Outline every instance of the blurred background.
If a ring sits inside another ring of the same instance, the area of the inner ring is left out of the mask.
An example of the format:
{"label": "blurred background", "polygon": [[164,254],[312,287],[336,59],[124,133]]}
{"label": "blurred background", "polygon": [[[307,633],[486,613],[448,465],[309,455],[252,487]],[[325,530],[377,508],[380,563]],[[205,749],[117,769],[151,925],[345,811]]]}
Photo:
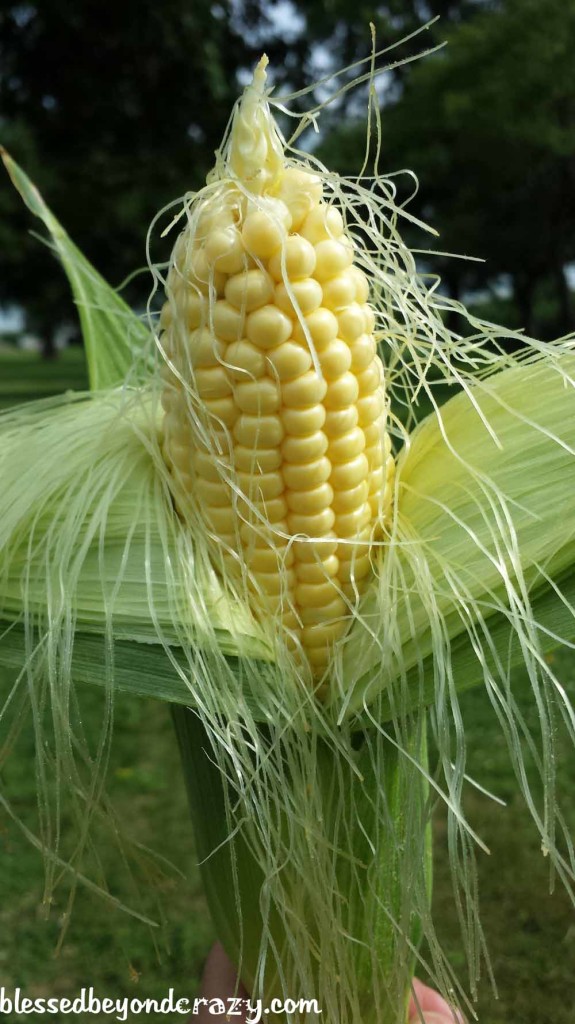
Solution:
{"label": "blurred background", "polygon": [[[36,3],[0,1],[0,142],[27,172],[78,246],[135,307],[143,310],[151,284],[145,265],[146,232],[156,212],[185,192],[202,186],[237,95],[263,50],[269,55],[277,94],[302,88],[369,54],[371,21],[381,48],[412,36],[388,56],[391,63],[447,41],[436,53],[387,71],[377,82],[382,114],[381,172],[412,168],[420,184],[409,210],[438,229],[439,240],[413,228],[406,233],[412,246],[480,258],[475,262],[423,252],[421,268],[440,275],[445,293],[464,300],[478,315],[547,340],[575,330],[575,4],[566,0],[395,0],[375,5],[363,0],[165,0],[160,4],[144,0],[40,0]],[[68,921],[66,898],[41,917],[42,860],[9,818],[0,816],[0,984],[25,987],[28,994],[69,994],[90,983],[111,995],[153,996],[174,985],[183,996],[193,988],[211,935],[191,845],[168,714],[161,706],[118,701],[111,785],[120,814],[140,843],[161,849],[183,873],[153,878],[162,896],[163,927],[154,931],[82,893],[60,950],[59,937]],[[517,787],[482,694],[467,695],[470,756],[482,783],[510,804],[505,811],[477,793],[471,813],[495,855],[479,863],[485,927],[501,998],[496,1002],[486,973],[478,1012],[484,1024],[567,1024],[574,1019],[575,927],[570,902],[561,889],[549,898],[549,880],[529,819],[514,795]],[[38,229],[6,177],[0,178],[0,407],[87,384],[79,331],[65,278],[48,248],[34,234]],[[303,139],[334,171],[358,174],[365,150],[367,92],[359,87],[325,109],[318,136]],[[445,822],[438,814],[435,902],[453,964],[463,972],[465,957],[459,945],[456,913],[444,864]],[[21,818],[34,828],[33,745],[24,738],[20,758],[9,763],[2,779]],[[110,853],[107,875],[128,903],[134,894]],[[517,678],[518,701],[528,717],[532,712],[528,681]],[[575,694],[575,663],[563,658],[565,685]],[[325,84],[302,100],[301,110],[333,91]],[[406,175],[397,180],[407,199],[414,182]],[[565,811],[575,826],[575,798],[568,796]],[[573,776],[565,750],[564,791]],[[413,33],[439,14],[440,19],[415,37]]]}

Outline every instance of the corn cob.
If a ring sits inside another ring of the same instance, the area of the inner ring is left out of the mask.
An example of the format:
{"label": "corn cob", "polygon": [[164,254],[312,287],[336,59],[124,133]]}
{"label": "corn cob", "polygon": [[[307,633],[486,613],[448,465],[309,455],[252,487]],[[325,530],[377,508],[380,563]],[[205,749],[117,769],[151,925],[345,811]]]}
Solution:
{"label": "corn cob", "polygon": [[288,164],[264,94],[266,57],[262,59],[236,111],[228,145],[211,182],[196,201],[175,246],[166,285],[167,300],[161,313],[161,347],[167,360],[163,371],[164,453],[173,474],[180,511],[193,507],[208,530],[215,564],[234,581],[244,580],[256,616],[277,619],[289,648],[302,652],[316,677],[322,675],[371,572],[370,543],[389,512],[394,465],[386,423],[383,369],[374,338],[375,317],[366,276],[354,262],[354,246],[337,207],[324,200],[322,179],[303,164]]}

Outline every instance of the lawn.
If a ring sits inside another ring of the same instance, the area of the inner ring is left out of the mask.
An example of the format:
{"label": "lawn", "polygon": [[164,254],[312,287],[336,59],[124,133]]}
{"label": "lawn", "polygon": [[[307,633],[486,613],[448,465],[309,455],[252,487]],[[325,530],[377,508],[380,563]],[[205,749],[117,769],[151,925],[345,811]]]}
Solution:
{"label": "lawn", "polygon": [[[172,870],[142,854],[140,868],[130,877],[105,830],[101,829],[102,869],[113,895],[159,922],[154,929],[80,887],[69,919],[66,885],[62,886],[48,910],[43,907],[43,860],[12,819],[0,812],[0,985],[10,990],[19,986],[30,996],[52,995],[75,996],[82,987],[93,987],[102,997],[163,997],[172,986],[180,996],[193,995],[212,932],[201,890],[168,708],[162,704],[119,695],[115,704],[114,741],[108,775],[110,793],[119,818],[135,842],[158,852],[175,866]],[[467,814],[492,851],[490,857],[478,852],[482,916],[500,996],[496,1001],[485,976],[477,1009],[481,1024],[572,1024],[574,1018],[575,924],[572,905],[560,884],[550,896],[548,866],[540,851],[536,831],[522,803],[494,713],[484,692],[477,690],[464,695],[462,702],[468,728],[469,772],[483,786],[507,802],[505,809],[470,787],[467,799]],[[80,350],[71,350],[61,359],[45,365],[29,354],[0,354],[0,404],[86,385]],[[2,789],[22,824],[38,832],[33,763],[34,747],[31,728],[24,729],[2,774]],[[462,978],[465,968],[447,867],[445,815],[439,807],[436,817],[434,901],[438,929]],[[575,834],[574,757],[568,742],[559,735],[557,769],[565,816]],[[86,692],[82,721],[87,734],[97,737],[101,719],[101,694]],[[537,721],[528,679],[518,672],[513,683],[518,705],[535,730]],[[557,660],[557,672],[575,703],[575,658],[562,654]],[[66,816],[61,849],[69,849],[74,837],[74,823]],[[11,679],[0,674],[0,697],[6,693]],[[6,1024],[21,1018],[5,1015]]]}
{"label": "lawn", "polygon": [[83,350],[79,346],[71,347],[63,351],[58,358],[45,361],[34,352],[23,352],[7,346],[0,347],[0,409],[19,403],[38,398],[43,398],[69,390],[81,390],[87,388],[88,384]]}

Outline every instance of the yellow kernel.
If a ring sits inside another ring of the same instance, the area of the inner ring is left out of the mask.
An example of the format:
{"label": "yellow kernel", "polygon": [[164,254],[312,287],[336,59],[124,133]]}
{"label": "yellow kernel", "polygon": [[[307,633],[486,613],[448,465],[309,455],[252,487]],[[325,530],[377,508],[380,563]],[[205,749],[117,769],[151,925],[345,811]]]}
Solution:
{"label": "yellow kernel", "polygon": [[295,491],[290,490],[286,491],[286,499],[289,509],[293,512],[301,513],[303,515],[310,515],[325,509],[330,506],[333,498],[333,489],[326,481],[309,490]]}
{"label": "yellow kernel", "polygon": [[358,412],[354,405],[327,412],[324,428],[325,434],[330,438],[339,436],[352,430],[358,423]]}
{"label": "yellow kernel", "polygon": [[311,606],[300,609],[300,616],[305,627],[306,626],[338,619],[348,614],[348,606],[342,597],[338,596],[328,604],[317,607]]}
{"label": "yellow kernel", "polygon": [[219,534],[233,534],[237,523],[235,510],[231,506],[220,508],[216,508],[208,506],[203,506],[202,512],[205,520],[212,529]]}
{"label": "yellow kernel", "polygon": [[300,321],[299,317],[293,326],[293,339],[308,345],[308,334],[317,350],[322,349],[338,335],[338,321],[334,314],[329,310],[321,306]]}
{"label": "yellow kernel", "polygon": [[268,413],[273,413],[279,408],[281,399],[280,390],[277,384],[268,378],[255,381],[249,381],[237,384],[234,390],[234,397],[239,409],[243,412],[261,416]]}
{"label": "yellow kernel", "polygon": [[307,514],[291,513],[287,519],[289,529],[292,534],[302,534],[314,538],[318,538],[322,537],[332,529],[335,521],[335,513],[328,507],[312,514]]}
{"label": "yellow kernel", "polygon": [[333,487],[335,492],[342,491],[346,491],[356,486],[366,479],[369,469],[367,460],[363,452],[348,462],[336,465],[332,467],[332,472],[330,476],[330,482]]}
{"label": "yellow kernel", "polygon": [[187,289],[178,305],[179,309],[179,314],[184,320],[188,328],[192,329],[203,326],[207,323],[207,314],[208,306],[206,298],[195,290]]}
{"label": "yellow kernel", "polygon": [[366,444],[366,449],[371,449],[375,447],[380,448],[385,427],[385,424],[378,418],[377,420],[363,427]]}
{"label": "yellow kernel", "polygon": [[366,553],[357,557],[353,557],[348,560],[339,560],[339,566],[338,579],[343,583],[347,583],[364,579],[372,570],[372,565],[370,553]]}
{"label": "yellow kernel", "polygon": [[248,338],[261,349],[270,349],[280,345],[290,337],[292,330],[292,323],[289,317],[274,305],[265,305],[251,313],[247,318],[246,325],[246,333]]}
{"label": "yellow kernel", "polygon": [[190,362],[193,367],[200,367],[204,368],[219,365],[223,357],[225,350],[225,346],[222,342],[215,338],[211,332],[205,328],[201,328],[191,333],[189,339],[189,352]]}
{"label": "yellow kernel", "polygon": [[284,282],[276,285],[274,293],[274,300],[281,310],[294,318],[299,315],[307,316],[320,306],[322,302],[322,289],[318,282],[311,278],[291,282],[288,288]]}
{"label": "yellow kernel", "polygon": [[289,511],[284,492],[282,494],[274,498],[265,499],[262,503],[257,503],[256,508],[260,509],[267,520],[274,525],[285,522]]}
{"label": "yellow kernel", "polygon": [[222,272],[215,270],[210,266],[203,250],[197,250],[194,254],[191,260],[188,281],[197,288],[205,295],[215,292],[222,295],[226,282],[226,277]]}
{"label": "yellow kernel", "polygon": [[287,551],[279,551],[273,548],[256,548],[246,551],[245,556],[245,560],[251,571],[256,572],[280,572],[285,568],[289,568],[293,565],[295,560],[293,553],[289,548]]}
{"label": "yellow kernel", "polygon": [[285,433],[282,421],[278,415],[254,416],[243,414],[238,419],[233,430],[234,439],[241,445],[249,447],[272,448],[280,444]]}
{"label": "yellow kernel", "polygon": [[318,583],[300,583],[296,586],[295,593],[295,599],[298,605],[303,608],[318,608],[322,606],[328,605],[338,596],[336,587],[332,581],[328,580]]}
{"label": "yellow kernel", "polygon": [[322,194],[322,180],[312,173],[298,168],[288,167],[284,172],[276,196],[284,201],[292,216],[292,231],[298,231],[307,215],[320,201]]}
{"label": "yellow kernel", "polygon": [[[310,665],[314,670],[314,675],[321,676],[322,670],[326,669],[331,659],[331,653],[328,648],[314,647],[306,651],[306,658]],[[322,700],[327,690],[327,686],[322,685],[316,692],[318,699]]]}
{"label": "yellow kernel", "polygon": [[251,499],[238,499],[238,508],[242,515],[245,521],[257,523],[263,520],[265,523],[276,524],[282,522],[286,519],[288,512],[288,506],[284,496],[278,496],[274,498],[270,498],[256,502]]}
{"label": "yellow kernel", "polygon": [[326,379],[331,380],[341,376],[350,369],[352,360],[349,346],[344,342],[339,339],[333,339],[324,350],[319,353],[318,357],[322,372]]}
{"label": "yellow kernel", "polygon": [[376,323],[375,311],[371,305],[366,303],[361,307],[365,317],[365,330],[368,334],[372,334],[375,329]]}
{"label": "yellow kernel", "polygon": [[299,629],[299,621],[293,611],[286,612],[283,608],[280,618],[281,626],[277,640],[284,645],[288,650],[297,652],[298,657],[302,648],[297,633]]}
{"label": "yellow kernel", "polygon": [[300,344],[292,341],[287,341],[268,353],[266,359],[270,375],[282,381],[298,378],[307,371],[312,364],[312,359],[309,351]]}
{"label": "yellow kernel", "polygon": [[283,281],[286,277],[291,281],[311,277],[314,272],[316,261],[316,255],[313,245],[299,234],[289,235],[281,248],[269,259],[268,270],[277,283]]}
{"label": "yellow kernel", "polygon": [[170,409],[166,414],[164,421],[164,430],[165,434],[170,436],[170,438],[180,440],[188,445],[192,445],[191,425],[188,419],[184,417],[184,413],[182,409]]}
{"label": "yellow kernel", "polygon": [[376,356],[368,367],[357,376],[360,395],[364,396],[371,394],[379,388],[383,381],[383,370],[381,360]]}
{"label": "yellow kernel", "polygon": [[332,507],[337,514],[346,513],[362,505],[368,500],[369,488],[368,479],[362,481],[357,485],[347,490],[340,490],[334,493],[334,497],[332,503]]}
{"label": "yellow kernel", "polygon": [[229,486],[221,482],[209,481],[199,476],[195,482],[195,491],[204,506],[215,507],[229,507],[231,503],[231,490]]}
{"label": "yellow kernel", "polygon": [[298,378],[284,383],[281,389],[282,402],[288,409],[295,408],[300,409],[316,405],[322,402],[327,390],[328,384],[313,370],[309,370]]}
{"label": "yellow kernel", "polygon": [[331,462],[323,456],[315,460],[302,464],[291,464],[287,463],[283,465],[283,476],[286,487],[295,491],[302,491],[311,488],[328,480],[331,472]]}
{"label": "yellow kernel", "polygon": [[231,343],[227,349],[224,362],[229,376],[234,380],[241,381],[256,380],[265,375],[265,360],[261,351],[247,339]]}
{"label": "yellow kernel", "polygon": [[351,266],[349,270],[352,276],[356,286],[356,302],[363,304],[367,303],[369,295],[369,283],[365,273],[359,268],[355,266]]}
{"label": "yellow kernel", "polygon": [[284,594],[295,586],[296,582],[294,570],[288,569],[280,573],[276,572],[260,574],[253,584],[257,590],[261,589],[265,593],[269,595],[280,595]]}
{"label": "yellow kernel", "polygon": [[169,447],[169,457],[174,466],[178,468],[179,470],[189,472],[191,461],[191,454],[188,445],[172,442]]}
{"label": "yellow kernel", "polygon": [[191,453],[191,464],[197,476],[209,481],[216,482],[221,481],[226,472],[229,473],[229,468],[211,452],[206,452],[194,450]]}
{"label": "yellow kernel", "polygon": [[210,421],[210,429],[214,429],[218,430],[220,424],[226,427],[232,427],[235,423],[239,414],[237,407],[232,396],[229,396],[216,399],[204,399],[206,412]]}
{"label": "yellow kernel", "polygon": [[362,308],[357,303],[353,302],[348,308],[338,312],[338,332],[340,337],[349,343],[351,343],[362,334],[368,330],[366,323],[366,317]]}
{"label": "yellow kernel", "polygon": [[257,267],[235,275],[229,278],[225,286],[225,297],[234,307],[245,312],[249,312],[267,304],[273,296],[273,283],[269,275]]}
{"label": "yellow kernel", "polygon": [[161,375],[168,385],[162,392],[161,397],[161,403],[162,407],[166,413],[176,410],[181,415],[181,410],[186,408],[182,401],[181,384],[173,375],[171,370],[167,367],[161,369]]}
{"label": "yellow kernel", "polygon": [[[244,221],[242,229],[242,239],[246,250],[258,259],[267,260],[279,249],[286,236],[286,226],[278,216],[274,216],[274,210],[266,211],[257,209],[248,214]],[[289,215],[286,208],[285,212]]]}
{"label": "yellow kernel", "polygon": [[346,372],[339,378],[329,384],[325,397],[325,405],[327,409],[339,410],[352,405],[357,401],[359,393],[359,389],[356,376],[350,372]]}
{"label": "yellow kernel", "polygon": [[225,198],[223,202],[221,197],[210,197],[202,203],[196,225],[195,238],[206,238],[211,230],[228,227],[235,222],[237,211],[237,197],[232,195]]}
{"label": "yellow kernel", "polygon": [[381,390],[377,390],[373,394],[364,396],[357,401],[357,406],[359,423],[362,427],[367,426],[377,420],[383,411],[385,406],[384,397]]}
{"label": "yellow kernel", "polygon": [[360,373],[370,365],[376,354],[376,346],[375,341],[372,335],[365,333],[360,335],[350,344],[351,362],[351,367],[355,373]]}
{"label": "yellow kernel", "polygon": [[291,600],[289,592],[284,592],[279,595],[258,595],[256,599],[259,607],[262,611],[264,615],[272,615],[278,620],[278,624],[282,622],[286,614],[286,611],[292,607]]}
{"label": "yellow kernel", "polygon": [[322,429],[326,416],[326,412],[323,405],[317,405],[308,408],[298,409],[286,408],[282,410],[281,415],[282,422],[286,433],[293,436],[300,437],[310,434],[313,434]]}
{"label": "yellow kernel", "polygon": [[[164,302],[161,310],[158,325],[160,331],[168,329],[171,325],[174,318],[174,313],[172,310],[172,303],[170,299]],[[198,301],[198,306],[203,312],[203,300]],[[194,327],[198,326],[201,321],[201,315],[196,323],[190,326]]]}
{"label": "yellow kernel", "polygon": [[370,468],[370,472],[377,469],[383,465],[384,461],[384,452],[381,444],[375,444],[368,448],[366,447],[365,452]]}
{"label": "yellow kernel", "polygon": [[354,302],[356,291],[356,287],[353,278],[346,271],[331,279],[323,283],[323,305],[330,309],[338,311]]}
{"label": "yellow kernel", "polygon": [[245,318],[242,312],[238,311],[235,307],[225,300],[219,300],[213,305],[211,317],[211,325],[216,335],[221,339],[228,342],[235,342],[241,340],[243,336]]}
{"label": "yellow kernel", "polygon": [[253,475],[249,473],[241,472],[237,473],[237,481],[243,495],[247,496],[253,503],[264,501],[269,498],[275,498],[281,495],[284,490],[284,484],[281,472],[277,471],[273,471],[268,473]]}
{"label": "yellow kernel", "polygon": [[342,216],[338,209],[334,206],[319,202],[308,214],[301,227],[300,233],[314,245],[326,238],[337,238],[343,233],[344,227]]}
{"label": "yellow kernel", "polygon": [[336,516],[334,527],[335,531],[340,538],[353,538],[370,522],[372,517],[370,505],[367,502],[361,506],[348,512]]}
{"label": "yellow kernel", "polygon": [[267,473],[280,468],[282,464],[282,457],[280,448],[276,447],[268,449],[255,449],[236,445],[234,449],[234,454],[233,459],[235,467],[239,470],[253,474],[262,473]]}
{"label": "yellow kernel", "polygon": [[303,539],[294,541],[292,546],[297,563],[304,563],[309,564],[324,561],[334,555],[338,548],[338,541],[332,534],[323,539]]}
{"label": "yellow kernel", "polygon": [[316,264],[314,276],[321,283],[335,277],[350,268],[353,258],[353,249],[350,242],[339,241],[331,239],[327,239],[318,243],[315,248]]}
{"label": "yellow kernel", "polygon": [[230,394],[232,390],[231,384],[225,371],[220,365],[215,367],[203,368],[196,369],[194,375],[194,380],[199,396],[203,398],[221,398]]}
{"label": "yellow kernel", "polygon": [[286,437],[281,446],[281,453],[286,462],[293,465],[306,464],[324,455],[328,447],[328,440],[324,432],[321,430],[301,436],[292,436]]}
{"label": "yellow kernel", "polygon": [[365,447],[365,439],[363,431],[358,426],[336,438],[331,440],[328,450],[328,459],[333,463],[341,463],[349,461],[361,453]]}
{"label": "yellow kernel", "polygon": [[286,520],[275,522],[272,526],[255,520],[248,522],[243,522],[240,528],[240,538],[247,549],[276,549],[280,551],[288,546],[288,528]]}
{"label": "yellow kernel", "polygon": [[372,529],[372,525],[368,524],[352,539],[342,539],[339,543],[337,549],[337,555],[340,560],[341,564],[352,559],[357,559],[371,553]]}
{"label": "yellow kernel", "polygon": [[369,479],[369,495],[383,491],[385,480],[385,475],[383,466],[378,467],[370,470]]}
{"label": "yellow kernel", "polygon": [[217,270],[229,274],[237,274],[245,267],[246,257],[239,232],[234,226],[212,230],[206,238],[204,250],[208,264],[212,266]]}
{"label": "yellow kernel", "polygon": [[303,628],[301,636],[302,642],[307,650],[307,656],[311,660],[312,652],[319,652],[322,648],[324,654],[329,652],[329,647],[333,645],[342,635],[347,630],[347,623],[344,621],[334,621],[326,623],[321,623]]}
{"label": "yellow kernel", "polygon": [[296,567],[296,573],[298,581],[302,583],[320,583],[325,581],[326,579],[338,576],[339,568],[339,560],[336,555],[332,554],[322,561],[312,562],[297,562]]}

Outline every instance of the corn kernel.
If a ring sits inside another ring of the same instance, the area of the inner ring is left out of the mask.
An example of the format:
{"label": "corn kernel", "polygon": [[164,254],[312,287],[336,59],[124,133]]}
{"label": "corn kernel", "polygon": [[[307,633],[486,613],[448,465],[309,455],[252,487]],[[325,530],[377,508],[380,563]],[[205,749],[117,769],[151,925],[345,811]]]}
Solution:
{"label": "corn kernel", "polygon": [[250,314],[247,318],[246,325],[246,333],[249,340],[262,349],[271,349],[282,344],[290,337],[292,330],[292,324],[290,318],[274,305],[265,305]]}
{"label": "corn kernel", "polygon": [[273,283],[268,274],[259,269],[252,269],[230,277],[225,285],[225,296],[227,301],[238,310],[249,312],[267,304],[271,300],[273,293]]}
{"label": "corn kernel", "polygon": [[300,235],[291,235],[286,240],[284,244],[271,258],[268,264],[268,271],[276,282],[282,282],[286,277],[291,281],[299,280],[310,277],[314,274],[316,263],[316,252],[312,244]]}

